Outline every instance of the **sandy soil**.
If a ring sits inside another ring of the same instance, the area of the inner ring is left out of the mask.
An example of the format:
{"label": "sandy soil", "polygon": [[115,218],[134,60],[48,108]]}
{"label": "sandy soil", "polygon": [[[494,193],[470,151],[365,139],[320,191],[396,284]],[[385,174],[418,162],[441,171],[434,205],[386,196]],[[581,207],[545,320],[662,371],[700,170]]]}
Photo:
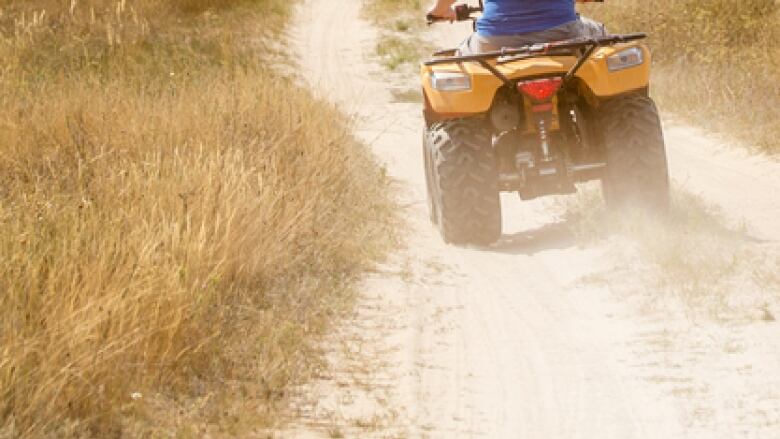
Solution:
{"label": "sandy soil", "polygon": [[[504,196],[505,236],[495,248],[479,250],[446,246],[427,219],[420,141],[422,123],[419,104],[396,102],[392,90],[399,82],[371,60],[378,32],[360,17],[360,2],[345,0],[309,1],[301,8],[292,36],[305,76],[313,88],[354,116],[357,135],[369,144],[395,181],[406,224],[405,248],[365,281],[365,294],[354,317],[332,341],[331,368],[320,381],[301,389],[295,407],[302,422],[278,437],[519,438],[780,438],[780,324],[762,320],[727,322],[696,319],[671,305],[661,308],[647,307],[643,295],[651,296],[657,287],[640,279],[606,284],[587,280],[614,272],[614,237],[583,244],[555,217],[551,199],[524,203],[512,195]],[[685,188],[721,206],[731,219],[745,222],[749,230],[766,248],[775,249],[780,239],[780,167],[769,159],[752,157],[682,124],[666,125],[672,176]],[[467,27],[440,27],[430,37],[450,47],[467,34]]]}

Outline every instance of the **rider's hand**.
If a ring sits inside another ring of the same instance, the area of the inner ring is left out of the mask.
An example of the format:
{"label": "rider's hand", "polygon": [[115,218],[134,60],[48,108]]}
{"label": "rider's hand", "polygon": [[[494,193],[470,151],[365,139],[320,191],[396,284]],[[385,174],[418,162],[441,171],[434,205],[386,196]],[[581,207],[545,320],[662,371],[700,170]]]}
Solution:
{"label": "rider's hand", "polygon": [[445,4],[449,2],[443,2],[439,1],[428,10],[428,14],[438,18],[447,19],[453,21],[457,18],[454,8],[454,6]]}

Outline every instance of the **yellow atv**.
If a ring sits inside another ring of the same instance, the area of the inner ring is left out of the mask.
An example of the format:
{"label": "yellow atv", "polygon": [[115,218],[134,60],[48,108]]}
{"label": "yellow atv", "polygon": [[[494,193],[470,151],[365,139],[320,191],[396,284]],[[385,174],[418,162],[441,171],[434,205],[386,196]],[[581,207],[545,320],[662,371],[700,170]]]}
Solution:
{"label": "yellow atv", "polygon": [[[600,179],[608,207],[639,205],[656,210],[664,210],[669,204],[669,183],[664,139],[656,107],[648,95],[650,56],[648,48],[639,43],[647,35],[637,33],[547,43],[467,56],[457,56],[457,50],[440,51],[422,65],[425,129],[423,146],[430,215],[447,243],[486,245],[499,240],[502,232],[500,192],[517,192],[523,200],[549,195],[576,192],[575,183]],[[456,9],[459,20],[471,19],[481,8],[460,5]]]}

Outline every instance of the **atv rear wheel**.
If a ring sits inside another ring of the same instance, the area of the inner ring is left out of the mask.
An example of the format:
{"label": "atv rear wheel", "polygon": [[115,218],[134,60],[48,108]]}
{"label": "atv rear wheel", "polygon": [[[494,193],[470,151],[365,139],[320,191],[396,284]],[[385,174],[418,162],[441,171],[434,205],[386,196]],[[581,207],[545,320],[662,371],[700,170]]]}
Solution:
{"label": "atv rear wheel", "polygon": [[668,208],[670,201],[670,194],[667,159],[662,129],[657,109],[653,101],[647,96],[636,94],[616,98],[606,102],[599,108],[602,134],[607,158],[607,170],[602,182],[604,197],[609,208],[641,207],[662,211]]}
{"label": "atv rear wheel", "polygon": [[497,166],[491,143],[491,133],[481,120],[460,119],[437,123],[430,127],[428,133],[431,163],[431,188],[434,213],[444,240],[448,243],[464,245],[468,244],[483,245],[492,244],[500,238],[502,229]]}

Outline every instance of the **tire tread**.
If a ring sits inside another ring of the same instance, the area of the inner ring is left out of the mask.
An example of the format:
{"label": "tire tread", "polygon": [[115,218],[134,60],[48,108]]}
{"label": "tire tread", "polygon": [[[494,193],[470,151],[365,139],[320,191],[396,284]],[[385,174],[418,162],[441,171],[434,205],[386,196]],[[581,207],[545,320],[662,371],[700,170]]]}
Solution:
{"label": "tire tread", "polygon": [[490,245],[499,239],[502,231],[500,202],[495,155],[492,149],[490,133],[481,121],[475,120],[463,119],[447,121],[435,124],[430,129],[433,195],[440,230],[445,242],[461,245],[471,244],[478,245]]}
{"label": "tire tread", "polygon": [[630,206],[644,207],[656,210],[666,210],[669,205],[669,178],[666,151],[659,114],[653,101],[645,95],[635,94],[615,98],[604,103],[599,109],[603,139],[607,157],[607,173],[603,181],[604,195],[608,206],[620,208]]}

